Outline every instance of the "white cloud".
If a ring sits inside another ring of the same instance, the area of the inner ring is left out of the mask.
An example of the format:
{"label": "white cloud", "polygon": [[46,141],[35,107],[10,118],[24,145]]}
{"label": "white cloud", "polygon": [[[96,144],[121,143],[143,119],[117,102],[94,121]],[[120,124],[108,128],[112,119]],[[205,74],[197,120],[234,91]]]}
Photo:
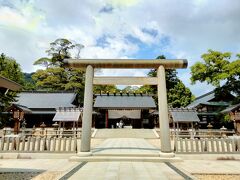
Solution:
{"label": "white cloud", "polygon": [[[210,1],[204,0],[196,0],[192,1],[186,0],[153,0],[149,1],[137,0],[111,0],[89,1],[85,0],[77,1],[73,0],[49,1],[30,0],[26,1],[15,0],[0,2],[0,50],[10,56],[14,57],[22,66],[24,71],[32,71],[35,69],[32,65],[33,61],[45,55],[45,50],[49,47],[49,43],[58,38],[69,38],[85,45],[80,57],[89,58],[128,58],[141,57],[142,52],[146,52],[144,47],[153,47],[152,52],[153,54],[157,51],[164,54],[169,54],[176,58],[187,58],[189,61],[189,65],[193,65],[208,48],[221,51],[230,51],[235,53],[239,53],[240,45],[240,36],[239,32],[240,26],[240,1],[236,0],[214,0]],[[179,75],[185,84],[190,87],[195,94],[199,94],[209,88],[205,84],[192,86],[189,81],[189,69],[186,71],[179,70]],[[131,71],[126,70],[125,74],[135,75],[139,73],[143,75],[145,71]],[[163,39],[167,37],[170,41],[165,45]],[[108,7],[108,11],[101,11],[104,7]],[[99,44],[100,39],[104,39],[103,44]],[[108,71],[112,73],[119,74],[114,71]],[[103,73],[110,74],[104,70]],[[129,39],[130,36],[133,40]]]}

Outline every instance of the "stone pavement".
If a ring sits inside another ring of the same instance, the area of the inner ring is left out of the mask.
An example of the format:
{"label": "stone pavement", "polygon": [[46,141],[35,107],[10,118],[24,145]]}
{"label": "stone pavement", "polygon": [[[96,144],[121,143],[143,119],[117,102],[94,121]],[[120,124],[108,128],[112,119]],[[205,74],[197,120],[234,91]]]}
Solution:
{"label": "stone pavement", "polygon": [[145,154],[158,155],[160,149],[148,143],[145,139],[133,138],[109,138],[104,141],[98,146],[95,148],[93,148],[92,153],[93,151],[94,155],[118,154],[131,154],[129,155]]}
{"label": "stone pavement", "polygon": [[[58,179],[61,177],[77,165],[79,163],[73,162],[69,162],[69,160],[67,159],[2,159],[0,162],[0,179],[7,179],[9,180],[14,179],[14,180],[18,179],[19,173],[24,174],[26,179],[28,173],[39,172],[38,174],[35,174],[34,179],[44,179],[48,180],[53,179]],[[6,178],[6,175],[8,175],[8,178]]]}
{"label": "stone pavement", "polygon": [[88,180],[95,179],[102,180],[111,179],[116,180],[120,179],[125,180],[131,179],[132,180],[146,180],[151,179],[160,180],[165,180],[169,179],[180,180],[184,179],[183,177],[163,163],[138,162],[89,162],[85,165],[78,171],[69,178],[75,180],[83,179],[85,180],[90,179]]}
{"label": "stone pavement", "polygon": [[133,129],[124,128],[120,129],[97,129],[96,133],[94,137],[97,138],[127,138],[125,137],[132,138],[143,138],[147,139],[158,138],[158,135],[155,129]]}

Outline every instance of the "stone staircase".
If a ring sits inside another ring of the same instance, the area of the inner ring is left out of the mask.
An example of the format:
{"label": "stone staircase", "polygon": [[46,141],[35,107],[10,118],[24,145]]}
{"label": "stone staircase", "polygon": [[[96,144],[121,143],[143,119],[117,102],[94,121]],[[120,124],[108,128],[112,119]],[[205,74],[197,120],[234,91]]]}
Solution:
{"label": "stone staircase", "polygon": [[151,139],[158,138],[157,135],[156,131],[153,129],[132,129],[125,128],[121,129],[97,129],[96,134],[95,132],[94,138],[138,138]]}

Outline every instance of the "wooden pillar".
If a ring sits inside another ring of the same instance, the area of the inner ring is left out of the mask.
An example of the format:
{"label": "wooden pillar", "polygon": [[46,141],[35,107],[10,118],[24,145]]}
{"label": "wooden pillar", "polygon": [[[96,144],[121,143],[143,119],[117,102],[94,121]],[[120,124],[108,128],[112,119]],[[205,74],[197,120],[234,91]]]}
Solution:
{"label": "wooden pillar", "polygon": [[108,117],[108,110],[106,110],[105,115],[105,128],[108,128],[109,124]]}
{"label": "wooden pillar", "polygon": [[19,132],[20,127],[20,123],[19,119],[14,119],[14,134],[18,134]]}

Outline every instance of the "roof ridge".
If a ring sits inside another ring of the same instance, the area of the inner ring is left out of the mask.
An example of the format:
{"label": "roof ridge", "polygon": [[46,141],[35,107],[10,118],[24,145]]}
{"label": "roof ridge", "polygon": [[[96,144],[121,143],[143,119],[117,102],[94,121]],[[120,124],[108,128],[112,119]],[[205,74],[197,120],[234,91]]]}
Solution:
{"label": "roof ridge", "polygon": [[136,93],[135,95],[131,93],[127,94],[121,94],[123,95],[119,94],[115,93],[117,94],[93,94],[96,96],[113,96],[118,97],[125,96],[123,97],[128,96],[134,97],[138,96],[139,97],[144,96],[151,97],[155,95],[151,94],[140,94]]}
{"label": "roof ridge", "polygon": [[37,93],[35,94],[47,93],[51,94],[52,93],[60,93],[58,94],[63,93],[77,93],[74,91],[63,91],[65,90],[61,91],[44,91],[46,90],[43,91],[39,90],[41,91],[37,90],[31,90],[33,91],[29,90],[24,90],[20,92],[23,93],[34,93],[32,94]]}
{"label": "roof ridge", "polygon": [[199,96],[196,98],[194,99],[196,100],[200,99],[213,93],[214,93],[214,89],[213,91],[211,91],[200,96]]}

